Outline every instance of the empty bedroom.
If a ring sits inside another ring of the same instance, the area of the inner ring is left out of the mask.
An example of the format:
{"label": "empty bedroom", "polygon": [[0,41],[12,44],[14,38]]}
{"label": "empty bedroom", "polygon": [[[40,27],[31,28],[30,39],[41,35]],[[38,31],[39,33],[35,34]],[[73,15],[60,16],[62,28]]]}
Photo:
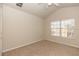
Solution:
{"label": "empty bedroom", "polygon": [[1,47],[0,51],[0,55],[3,56],[79,56],[79,3],[0,3],[0,49]]}

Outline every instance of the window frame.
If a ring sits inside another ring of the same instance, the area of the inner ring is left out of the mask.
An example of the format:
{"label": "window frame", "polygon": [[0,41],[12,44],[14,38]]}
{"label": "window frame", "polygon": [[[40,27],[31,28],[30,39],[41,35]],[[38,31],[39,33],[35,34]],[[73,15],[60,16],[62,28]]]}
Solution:
{"label": "window frame", "polygon": [[[68,36],[69,31],[68,33],[69,30],[68,27],[64,27],[62,28],[62,21],[63,22],[64,22],[68,21],[66,22],[70,21],[70,24],[72,21],[72,24],[70,25],[67,23],[66,24],[64,23],[63,26],[65,24],[66,25],[72,26],[70,27],[75,26],[75,19],[67,19],[65,20],[59,20],[51,22],[51,23],[58,22],[59,21],[60,22],[59,27],[61,28],[51,28],[51,34],[52,36],[61,37],[67,38]],[[60,31],[58,35],[53,35],[52,30],[53,29],[60,29]],[[62,33],[62,29],[65,29],[66,29],[66,34],[64,36]],[[50,25],[53,26],[52,24]],[[74,29],[74,28],[73,27],[73,29]],[[72,35],[72,34],[71,33],[71,35]]]}

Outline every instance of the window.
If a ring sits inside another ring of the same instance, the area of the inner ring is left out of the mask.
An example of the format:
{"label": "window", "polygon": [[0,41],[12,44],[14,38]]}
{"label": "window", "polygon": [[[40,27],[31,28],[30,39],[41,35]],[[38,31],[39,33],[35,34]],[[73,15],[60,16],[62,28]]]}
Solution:
{"label": "window", "polygon": [[60,21],[55,21],[57,22],[52,22],[51,25],[51,34],[55,36],[60,36]]}
{"label": "window", "polygon": [[72,36],[72,34],[74,30],[73,30],[75,23],[74,19],[66,19],[68,20],[58,21],[51,22],[51,34],[52,36],[56,36],[67,37]]}

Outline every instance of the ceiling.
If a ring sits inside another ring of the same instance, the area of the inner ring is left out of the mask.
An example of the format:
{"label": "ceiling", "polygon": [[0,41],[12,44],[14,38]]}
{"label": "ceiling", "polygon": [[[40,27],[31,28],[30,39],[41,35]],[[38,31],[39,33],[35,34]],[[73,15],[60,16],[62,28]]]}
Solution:
{"label": "ceiling", "polygon": [[47,3],[23,3],[23,7],[19,8],[21,7],[16,6],[16,4],[14,3],[7,3],[7,5],[17,8],[18,8],[26,12],[36,15],[40,17],[45,18],[51,14],[52,13],[61,8],[66,7],[75,6],[79,6],[79,3],[59,3],[59,6],[56,6],[53,2],[52,6],[48,7],[47,8]]}

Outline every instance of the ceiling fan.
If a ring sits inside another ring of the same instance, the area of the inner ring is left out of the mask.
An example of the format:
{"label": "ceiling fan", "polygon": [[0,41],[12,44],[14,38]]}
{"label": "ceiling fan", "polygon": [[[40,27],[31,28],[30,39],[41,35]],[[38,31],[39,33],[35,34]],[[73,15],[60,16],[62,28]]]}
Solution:
{"label": "ceiling fan", "polygon": [[50,7],[54,6],[57,7],[61,5],[58,3],[42,3],[38,3],[38,5],[44,5],[45,4],[45,5],[47,8]]}
{"label": "ceiling fan", "polygon": [[23,3],[16,3],[16,6],[21,7],[23,6]]}

